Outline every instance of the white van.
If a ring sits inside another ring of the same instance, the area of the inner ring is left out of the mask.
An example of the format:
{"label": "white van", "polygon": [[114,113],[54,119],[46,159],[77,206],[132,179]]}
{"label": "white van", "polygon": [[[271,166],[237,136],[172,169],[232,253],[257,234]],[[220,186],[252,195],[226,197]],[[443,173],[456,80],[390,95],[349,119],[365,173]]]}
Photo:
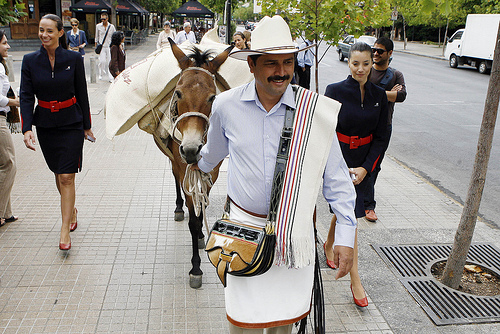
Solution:
{"label": "white van", "polygon": [[461,65],[469,65],[477,68],[480,73],[488,73],[491,69],[496,40],[500,22],[500,14],[468,14],[465,29],[460,29],[454,33],[448,41],[445,51],[445,56],[449,61],[450,67],[455,68]]}

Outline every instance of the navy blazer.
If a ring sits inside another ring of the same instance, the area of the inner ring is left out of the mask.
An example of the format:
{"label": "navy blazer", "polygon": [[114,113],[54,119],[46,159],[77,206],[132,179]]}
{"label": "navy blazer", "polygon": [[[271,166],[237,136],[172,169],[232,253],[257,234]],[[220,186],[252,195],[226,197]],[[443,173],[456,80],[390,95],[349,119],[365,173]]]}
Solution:
{"label": "navy blazer", "polygon": [[388,102],[385,90],[368,81],[365,85],[365,95],[362,102],[359,83],[349,75],[346,80],[336,83],[328,85],[325,92],[325,96],[332,98],[342,103],[338,117],[338,121],[336,131],[347,136],[358,136],[362,138],[373,135],[373,139],[371,143],[366,145],[360,146],[356,149],[350,149],[350,145],[339,141],[345,160],[349,168],[362,167],[370,174],[374,170],[387,147],[388,143],[387,130],[388,108]]}
{"label": "navy blazer", "polygon": [[[86,38],[85,32],[79,29],[78,36],[73,35],[71,34],[72,30],[68,30],[70,31],[67,31],[67,42],[69,47],[77,47],[85,42],[86,46],[88,44]],[[84,48],[79,48],[79,51],[81,55],[85,54]]]}
{"label": "navy blazer", "polygon": [[[42,44],[40,50],[24,55],[22,63],[21,72],[20,105],[22,120],[22,132],[31,131],[33,125],[46,128],[59,127],[82,122],[85,130],[91,128],[91,120],[83,58],[79,53],[58,47],[55,52],[54,71],[52,69],[47,52]],[[43,108],[38,105],[34,108],[35,98],[46,102],[55,101],[62,102],[76,97],[77,103],[67,108],[54,112],[47,108]]]}

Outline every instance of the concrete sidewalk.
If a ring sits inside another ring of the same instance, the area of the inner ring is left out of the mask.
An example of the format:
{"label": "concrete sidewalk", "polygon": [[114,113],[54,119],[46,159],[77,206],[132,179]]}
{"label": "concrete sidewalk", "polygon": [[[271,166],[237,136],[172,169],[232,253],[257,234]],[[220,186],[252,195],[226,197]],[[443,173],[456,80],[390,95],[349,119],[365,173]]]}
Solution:
{"label": "concrete sidewalk", "polygon": [[443,50],[444,46],[440,44],[440,46],[432,44],[424,44],[420,42],[407,42],[406,46],[405,48],[404,42],[400,41],[394,41],[394,51],[397,52],[408,53],[432,58],[445,60]]}
{"label": "concrete sidewalk", "polygon": [[[169,160],[156,148],[151,136],[135,127],[112,141],[105,138],[105,122],[102,111],[105,95],[110,84],[104,80],[88,85],[93,117],[93,130],[97,137],[96,143],[85,142],[83,169],[77,176],[78,229],[72,233],[72,249],[68,252],[59,251],[58,245],[61,222],[58,196],[53,176],[46,166],[40,151],[32,152],[25,148],[20,134],[14,135],[18,171],[12,195],[14,212],[21,219],[0,229],[0,333],[227,333],[227,322],[225,318],[223,289],[206,257],[202,253],[203,287],[196,290],[189,288],[189,278],[191,246],[187,221],[174,223],[175,191]],[[327,325],[327,333],[487,333],[500,332],[500,324],[448,326],[435,326],[371,246],[377,244],[419,244],[452,243],[462,210],[460,205],[404,166],[394,157],[388,156],[384,161],[377,185],[377,224],[359,220],[360,271],[370,304],[367,308],[359,309],[353,304],[348,277],[335,282],[335,270],[323,269]],[[207,216],[210,223],[219,217],[226,194],[226,170],[224,167],[211,193]],[[127,51],[128,66],[143,58],[155,49],[156,36],[150,36],[146,42]],[[494,243],[500,236],[500,231],[478,221],[474,241]],[[321,237],[326,236],[331,216],[322,197],[318,196],[318,228]]]}

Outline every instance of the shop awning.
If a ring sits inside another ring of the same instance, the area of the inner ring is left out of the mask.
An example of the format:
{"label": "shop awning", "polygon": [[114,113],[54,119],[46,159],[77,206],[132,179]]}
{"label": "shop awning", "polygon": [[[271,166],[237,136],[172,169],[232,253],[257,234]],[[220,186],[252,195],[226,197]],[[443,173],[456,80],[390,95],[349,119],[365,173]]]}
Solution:
{"label": "shop awning", "polygon": [[[74,5],[70,6],[70,10],[76,12],[91,13],[95,13],[101,11],[111,12],[111,8],[109,4],[102,0],[81,0]],[[125,0],[117,0],[116,11],[117,14],[124,14],[134,15],[145,14],[150,13],[141,6],[131,1]]]}
{"label": "shop awning", "polygon": [[176,16],[185,17],[193,17],[210,18],[214,18],[214,13],[197,1],[196,0],[192,0],[185,3],[179,8],[174,11],[172,15]]}
{"label": "shop awning", "polygon": [[121,14],[138,15],[144,13],[148,13],[146,10],[137,4],[131,1],[125,0],[117,0],[116,11],[117,14]]}
{"label": "shop awning", "polygon": [[74,5],[70,6],[70,10],[75,12],[92,13],[101,12],[99,11],[111,12],[111,9],[110,5],[102,0],[81,0]]}
{"label": "shop awning", "polygon": [[138,9],[141,14],[149,14],[149,11],[147,10],[143,7],[137,3],[133,2],[131,2],[132,5]]}

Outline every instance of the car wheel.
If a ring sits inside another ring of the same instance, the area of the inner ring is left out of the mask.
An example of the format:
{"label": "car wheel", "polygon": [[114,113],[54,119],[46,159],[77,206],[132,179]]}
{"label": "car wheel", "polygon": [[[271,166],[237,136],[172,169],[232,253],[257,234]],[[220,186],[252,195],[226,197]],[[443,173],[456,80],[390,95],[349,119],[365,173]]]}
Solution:
{"label": "car wheel", "polygon": [[450,57],[449,64],[451,68],[457,68],[458,66],[458,60],[456,56],[457,55],[452,54]]}
{"label": "car wheel", "polygon": [[343,54],[342,50],[339,50],[339,61],[344,61],[345,58]]}
{"label": "car wheel", "polygon": [[488,70],[487,65],[485,61],[481,61],[478,67],[478,69],[479,73],[484,74],[488,73]]}

